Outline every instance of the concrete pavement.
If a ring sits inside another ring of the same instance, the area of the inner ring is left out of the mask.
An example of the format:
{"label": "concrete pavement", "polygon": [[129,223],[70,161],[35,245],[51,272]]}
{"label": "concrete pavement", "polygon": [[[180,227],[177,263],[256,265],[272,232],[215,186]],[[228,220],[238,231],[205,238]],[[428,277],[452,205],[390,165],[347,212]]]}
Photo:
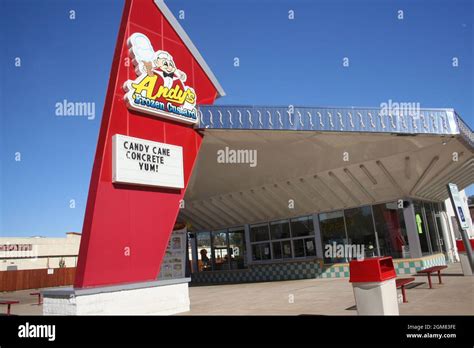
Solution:
{"label": "concrete pavement", "polygon": [[[357,310],[349,308],[355,305],[352,287],[347,278],[343,279],[317,279],[228,285],[190,287],[191,311],[182,314],[193,315],[293,315],[306,314],[329,315],[357,315]],[[443,285],[438,285],[438,277],[433,277],[433,289],[429,289],[426,276],[416,276],[415,283],[422,283],[414,288],[406,290],[408,303],[400,303],[399,308],[401,315],[474,315],[474,277],[466,277],[462,276],[460,264],[452,264],[442,274]]]}
{"label": "concrete pavement", "polygon": [[[348,309],[355,305],[352,287],[347,278],[343,279],[316,279],[258,283],[227,285],[203,286],[190,287],[191,310],[181,315],[292,315],[307,314],[330,315],[357,315],[356,309]],[[401,315],[474,315],[474,277],[462,277],[460,264],[451,264],[443,274],[443,285],[438,285],[437,277],[433,277],[433,283],[434,289],[429,289],[426,276],[416,276],[415,282],[421,284],[411,289],[407,289],[408,303],[401,303],[399,307]],[[36,305],[37,297],[28,295],[35,290],[26,290],[10,293],[0,293],[0,299],[18,299],[21,303],[12,307],[12,313],[19,315],[42,315],[42,306]],[[7,306],[0,306],[0,311],[5,314]]]}

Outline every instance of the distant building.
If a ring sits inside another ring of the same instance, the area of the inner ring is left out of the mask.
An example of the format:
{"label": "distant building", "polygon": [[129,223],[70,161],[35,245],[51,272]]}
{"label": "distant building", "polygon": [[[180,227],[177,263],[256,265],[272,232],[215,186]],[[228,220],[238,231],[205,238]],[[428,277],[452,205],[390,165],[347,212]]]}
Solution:
{"label": "distant building", "polygon": [[68,232],[65,237],[61,238],[37,237],[0,237],[0,271],[13,270],[38,269],[69,267],[76,267],[81,235],[80,233]]}

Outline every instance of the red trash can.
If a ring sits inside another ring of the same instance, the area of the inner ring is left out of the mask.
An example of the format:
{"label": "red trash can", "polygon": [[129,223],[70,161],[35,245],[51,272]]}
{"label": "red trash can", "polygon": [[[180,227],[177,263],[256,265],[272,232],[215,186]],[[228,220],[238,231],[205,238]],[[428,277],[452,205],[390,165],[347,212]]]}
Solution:
{"label": "red trash can", "polygon": [[396,274],[391,257],[376,257],[362,260],[354,260],[350,262],[350,282],[352,283],[357,309],[358,315],[399,315],[397,296],[396,284],[395,280]]}

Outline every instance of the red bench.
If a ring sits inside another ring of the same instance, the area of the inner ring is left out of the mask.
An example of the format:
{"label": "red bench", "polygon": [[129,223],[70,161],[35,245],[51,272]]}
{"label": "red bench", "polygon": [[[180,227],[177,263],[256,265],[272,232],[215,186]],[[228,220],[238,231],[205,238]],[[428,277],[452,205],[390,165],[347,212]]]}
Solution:
{"label": "red bench", "polygon": [[441,270],[445,269],[448,267],[444,265],[442,266],[435,266],[418,271],[417,274],[425,274],[428,276],[429,288],[432,289],[432,287],[431,274],[437,272],[438,274],[439,284],[444,284],[442,283],[441,274]]}
{"label": "red bench", "polygon": [[0,305],[7,305],[7,315],[11,315],[11,305],[15,304],[19,304],[21,302],[17,300],[3,300],[5,301],[0,301]]}
{"label": "red bench", "polygon": [[406,300],[405,285],[406,285],[415,281],[415,278],[400,278],[396,279],[396,289],[401,288],[403,303],[407,303],[408,301]]}
{"label": "red bench", "polygon": [[32,296],[38,296],[38,303],[36,304],[40,305],[42,304],[41,299],[41,293],[39,292],[34,292],[29,294]]}

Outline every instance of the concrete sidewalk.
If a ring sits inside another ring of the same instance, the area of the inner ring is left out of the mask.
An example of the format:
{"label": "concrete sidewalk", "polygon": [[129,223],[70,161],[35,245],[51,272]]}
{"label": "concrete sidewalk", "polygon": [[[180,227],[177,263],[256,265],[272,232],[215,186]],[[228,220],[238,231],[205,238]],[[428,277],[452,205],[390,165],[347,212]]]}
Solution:
{"label": "concrete sidewalk", "polygon": [[[347,278],[343,279],[317,279],[230,285],[190,287],[191,311],[182,314],[193,315],[293,315],[306,314],[329,315],[357,315],[357,310],[349,308],[355,305],[352,287]],[[438,277],[433,277],[433,289],[429,289],[426,276],[415,276],[415,283],[424,283],[414,288],[406,290],[408,303],[400,303],[399,308],[401,315],[474,315],[474,277],[466,277],[462,276],[460,264],[451,264],[442,274],[443,285],[438,285]]]}
{"label": "concrete sidewalk", "polygon": [[[343,279],[316,279],[259,283],[190,287],[191,310],[181,315],[292,315],[307,314],[330,315],[357,315],[356,309],[349,309],[355,305],[352,287],[347,278]],[[462,276],[460,264],[451,264],[443,274],[443,285],[438,285],[437,277],[433,277],[433,283],[434,289],[429,289],[426,276],[416,276],[415,282],[423,284],[406,291],[409,303],[401,303],[399,307],[401,315],[474,315],[474,277],[466,277]],[[0,293],[0,299],[19,299],[21,303],[12,307],[12,313],[19,315],[42,315],[42,306],[36,305],[37,298],[28,294],[35,290],[26,290],[9,293]],[[6,313],[6,306],[0,306],[1,313]]]}

